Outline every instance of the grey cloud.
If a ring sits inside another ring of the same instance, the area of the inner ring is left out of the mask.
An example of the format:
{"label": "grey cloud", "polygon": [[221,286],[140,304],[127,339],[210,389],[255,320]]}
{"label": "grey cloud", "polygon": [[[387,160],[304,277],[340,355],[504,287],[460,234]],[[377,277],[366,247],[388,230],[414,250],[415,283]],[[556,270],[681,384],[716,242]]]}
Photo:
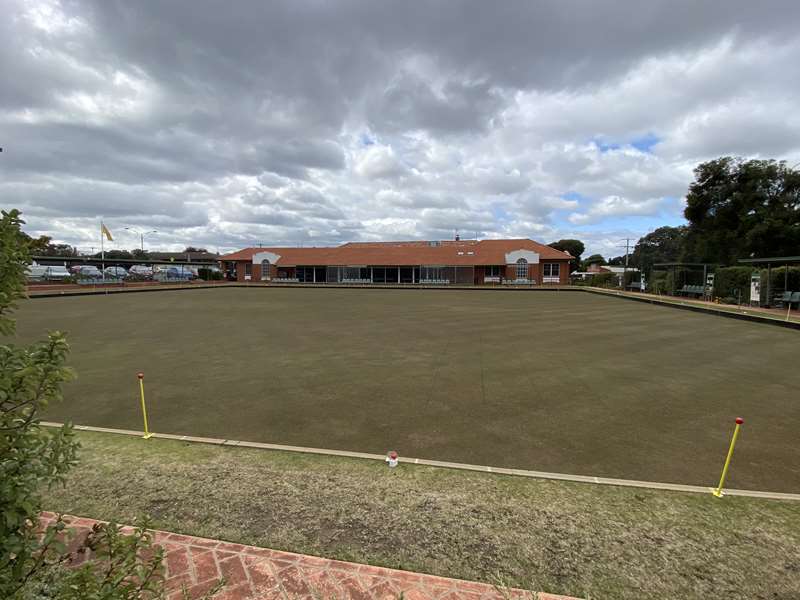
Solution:
{"label": "grey cloud", "polygon": [[[185,0],[167,2],[114,0],[53,1],[51,16],[33,18],[40,3],[6,0],[0,28],[0,64],[5,80],[0,92],[0,192],[3,204],[21,206],[32,216],[31,225],[78,244],[100,213],[120,225],[141,223],[160,230],[159,243],[179,245],[183,234],[229,246],[250,243],[331,242],[380,236],[450,236],[453,229],[477,230],[486,235],[555,235],[572,229],[569,213],[597,222],[650,211],[684,194],[695,162],[723,153],[800,158],[798,106],[800,5],[785,0],[766,7],[742,0],[719,6],[686,0],[584,2],[577,0],[488,3],[450,0],[399,4],[345,0],[336,3]],[[626,149],[604,153],[590,143],[594,139],[625,141],[653,132],[662,140],[650,155]],[[587,198],[579,211],[562,200],[571,190]],[[489,206],[503,210],[511,220],[496,217]],[[616,195],[628,203],[608,203]]]}
{"label": "grey cloud", "polygon": [[420,129],[443,134],[470,131],[480,131],[487,128],[491,119],[505,103],[504,99],[486,83],[475,83],[448,81],[439,94],[435,92],[429,83],[412,74],[404,73],[400,79],[392,84],[371,106],[368,116],[371,127],[377,131],[399,132]]}
{"label": "grey cloud", "polygon": [[0,184],[0,194],[4,205],[20,207],[26,213],[42,216],[57,217],[78,217],[95,218],[100,216],[125,217],[134,220],[142,218],[164,220],[172,225],[182,223],[204,224],[208,221],[206,211],[185,202],[186,190],[183,198],[175,195],[173,190],[154,188],[150,186],[131,186],[88,180],[57,179],[47,178],[33,182],[5,181]]}

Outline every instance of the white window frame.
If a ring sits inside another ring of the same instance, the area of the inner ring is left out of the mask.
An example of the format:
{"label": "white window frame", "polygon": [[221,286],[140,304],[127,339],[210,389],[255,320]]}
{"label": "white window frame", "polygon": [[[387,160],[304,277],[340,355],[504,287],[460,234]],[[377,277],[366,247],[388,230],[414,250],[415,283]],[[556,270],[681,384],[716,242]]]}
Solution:
{"label": "white window frame", "polygon": [[528,261],[524,258],[519,258],[516,262],[516,279],[520,280],[524,279],[528,279],[529,270],[529,266]]}
{"label": "white window frame", "polygon": [[560,263],[543,263],[543,277],[542,279],[543,283],[556,283],[560,282]]}

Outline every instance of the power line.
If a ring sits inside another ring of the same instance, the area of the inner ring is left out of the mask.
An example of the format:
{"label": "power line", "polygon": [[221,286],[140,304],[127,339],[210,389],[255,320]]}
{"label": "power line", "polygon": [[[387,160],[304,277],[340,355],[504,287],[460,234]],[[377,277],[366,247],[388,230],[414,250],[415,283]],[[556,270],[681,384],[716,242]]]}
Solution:
{"label": "power line", "polygon": [[619,248],[625,248],[625,261],[623,273],[623,277],[621,283],[622,287],[625,288],[625,280],[629,264],[630,244],[632,238],[624,238],[625,244],[624,246],[616,246]]}

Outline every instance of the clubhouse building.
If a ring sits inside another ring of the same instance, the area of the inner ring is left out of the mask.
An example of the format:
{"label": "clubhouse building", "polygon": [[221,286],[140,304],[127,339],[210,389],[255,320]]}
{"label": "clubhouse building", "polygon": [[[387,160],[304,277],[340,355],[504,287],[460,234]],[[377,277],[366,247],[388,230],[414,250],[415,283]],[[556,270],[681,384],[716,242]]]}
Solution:
{"label": "clubhouse building", "polygon": [[237,281],[303,283],[454,285],[521,284],[525,285],[562,284],[568,283],[570,254],[528,239],[457,240],[453,241],[370,242],[353,242],[334,247],[269,247],[246,248],[219,258],[222,269]]}

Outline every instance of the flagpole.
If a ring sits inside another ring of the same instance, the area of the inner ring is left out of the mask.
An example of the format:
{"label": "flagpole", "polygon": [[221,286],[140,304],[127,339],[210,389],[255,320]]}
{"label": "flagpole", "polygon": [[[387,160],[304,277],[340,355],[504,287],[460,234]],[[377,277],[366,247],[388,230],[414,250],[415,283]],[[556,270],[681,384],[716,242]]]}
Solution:
{"label": "flagpole", "polygon": [[103,231],[104,224],[101,218],[100,238],[101,236],[101,259],[102,279],[103,284],[105,280],[104,250],[104,229]]}

